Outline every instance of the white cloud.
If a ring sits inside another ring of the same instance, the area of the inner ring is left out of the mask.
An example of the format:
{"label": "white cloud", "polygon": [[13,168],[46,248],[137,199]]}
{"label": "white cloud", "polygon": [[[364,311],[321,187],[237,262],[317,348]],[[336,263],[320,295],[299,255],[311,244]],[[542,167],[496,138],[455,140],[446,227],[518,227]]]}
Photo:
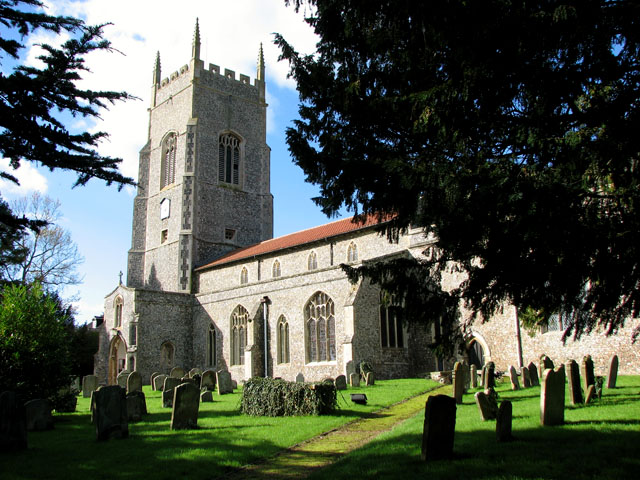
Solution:
{"label": "white cloud", "polygon": [[8,173],[17,178],[21,185],[19,185],[4,179],[0,179],[0,192],[4,197],[17,196],[23,196],[31,192],[36,191],[42,193],[46,193],[48,188],[47,180],[36,168],[32,163],[26,162],[22,162],[20,167],[16,170],[10,167],[9,160],[0,157],[0,170]]}

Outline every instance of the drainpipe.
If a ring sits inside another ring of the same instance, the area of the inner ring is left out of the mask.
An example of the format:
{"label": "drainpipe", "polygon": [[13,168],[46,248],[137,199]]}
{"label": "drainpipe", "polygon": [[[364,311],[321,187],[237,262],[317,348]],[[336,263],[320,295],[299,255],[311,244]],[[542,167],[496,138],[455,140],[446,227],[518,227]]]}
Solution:
{"label": "drainpipe", "polygon": [[268,305],[270,302],[269,296],[264,296],[261,300],[263,315],[263,325],[264,345],[264,349],[263,353],[264,357],[264,377],[267,378],[268,374],[268,331],[267,327],[268,317]]}

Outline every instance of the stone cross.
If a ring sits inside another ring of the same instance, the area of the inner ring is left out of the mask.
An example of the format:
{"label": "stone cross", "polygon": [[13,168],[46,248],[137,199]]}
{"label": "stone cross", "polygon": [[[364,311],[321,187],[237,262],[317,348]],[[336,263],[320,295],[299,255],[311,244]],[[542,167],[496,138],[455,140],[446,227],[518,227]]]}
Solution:
{"label": "stone cross", "polygon": [[445,459],[451,457],[453,453],[456,413],[456,404],[455,399],[446,395],[435,395],[428,397],[425,408],[425,416],[422,441],[421,458],[426,461],[432,460]]}
{"label": "stone cross", "polygon": [[561,365],[554,370],[552,369],[546,369],[543,374],[542,380],[541,397],[541,424],[544,426],[560,425],[564,423],[565,389],[565,365]]}
{"label": "stone cross", "polygon": [[121,270],[118,275],[119,275],[119,285],[122,285],[122,281],[123,273]]}

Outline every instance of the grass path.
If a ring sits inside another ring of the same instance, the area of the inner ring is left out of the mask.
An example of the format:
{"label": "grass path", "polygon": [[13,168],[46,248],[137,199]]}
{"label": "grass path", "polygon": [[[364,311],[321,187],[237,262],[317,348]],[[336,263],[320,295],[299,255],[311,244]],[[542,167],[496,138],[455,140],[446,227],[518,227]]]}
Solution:
{"label": "grass path", "polygon": [[395,426],[416,415],[425,405],[428,396],[442,393],[450,395],[452,386],[448,385],[440,387],[410,398],[391,406],[369,414],[364,418],[354,421],[287,449],[275,456],[267,459],[262,463],[251,465],[221,478],[229,480],[252,479],[298,479],[305,478],[313,472],[335,462],[342,456],[366,444],[383,433],[392,430]]}

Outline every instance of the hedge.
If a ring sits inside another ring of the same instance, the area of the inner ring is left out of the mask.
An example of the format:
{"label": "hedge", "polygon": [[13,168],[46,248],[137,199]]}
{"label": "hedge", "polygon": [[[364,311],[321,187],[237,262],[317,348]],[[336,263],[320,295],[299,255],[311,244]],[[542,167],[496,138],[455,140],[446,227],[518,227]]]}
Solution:
{"label": "hedge", "polygon": [[246,414],[256,416],[282,416],[305,415],[320,415],[333,413],[337,405],[336,389],[334,384],[325,383],[319,384],[289,382],[279,379],[254,377],[244,383],[241,404],[241,411]]}

